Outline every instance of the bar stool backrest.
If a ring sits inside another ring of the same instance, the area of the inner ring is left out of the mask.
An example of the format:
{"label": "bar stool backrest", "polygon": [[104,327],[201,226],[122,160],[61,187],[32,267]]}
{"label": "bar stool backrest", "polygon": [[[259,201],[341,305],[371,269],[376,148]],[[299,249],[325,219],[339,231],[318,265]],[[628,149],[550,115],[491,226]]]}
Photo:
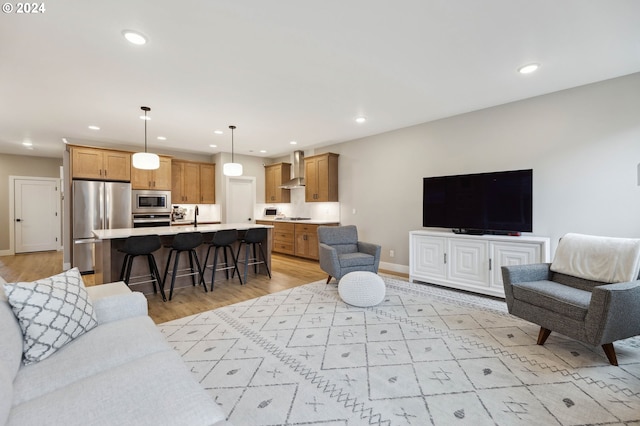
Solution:
{"label": "bar stool backrest", "polygon": [[176,250],[183,250],[181,251],[191,250],[197,247],[203,243],[203,235],[199,232],[189,232],[187,233],[180,233],[176,234],[173,240],[171,247]]}
{"label": "bar stool backrest", "polygon": [[125,253],[133,255],[143,255],[151,253],[161,248],[161,241],[159,235],[146,235],[144,236],[131,236],[126,239],[122,251]]}
{"label": "bar stool backrest", "polygon": [[225,246],[233,244],[238,238],[238,231],[235,229],[228,230],[223,230],[215,232],[214,236],[213,236],[211,244],[218,246]]}
{"label": "bar stool backrest", "polygon": [[264,242],[267,237],[267,228],[253,228],[248,230],[247,230],[244,236],[244,241],[247,243],[255,243]]}

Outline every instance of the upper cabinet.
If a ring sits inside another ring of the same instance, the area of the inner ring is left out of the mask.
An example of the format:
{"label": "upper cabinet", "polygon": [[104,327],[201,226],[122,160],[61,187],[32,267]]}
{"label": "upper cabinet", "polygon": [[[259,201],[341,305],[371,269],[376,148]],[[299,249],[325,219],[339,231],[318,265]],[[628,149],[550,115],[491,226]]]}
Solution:
{"label": "upper cabinet", "polygon": [[327,153],[304,158],[305,178],[305,202],[338,202],[338,159],[339,155],[334,153]]}
{"label": "upper cabinet", "polygon": [[171,178],[172,174],[171,157],[160,156],[160,167],[156,170],[146,170],[131,168],[131,177],[132,189],[171,190],[171,186],[172,182]]}
{"label": "upper cabinet", "polygon": [[194,204],[198,203],[215,204],[215,164],[209,163],[204,163],[176,160],[172,160],[171,164],[171,181],[172,201],[174,204],[181,203]]}
{"label": "upper cabinet", "polygon": [[278,164],[266,165],[265,168],[265,203],[290,203],[290,190],[279,187],[290,179],[291,167],[291,163],[276,163]]}
{"label": "upper cabinet", "polygon": [[71,178],[105,180],[114,181],[125,181],[127,182],[131,180],[131,154],[127,152],[85,147],[71,146]]}
{"label": "upper cabinet", "polygon": [[215,204],[215,164],[202,164],[202,162],[199,166],[200,200],[201,203],[210,204]]}

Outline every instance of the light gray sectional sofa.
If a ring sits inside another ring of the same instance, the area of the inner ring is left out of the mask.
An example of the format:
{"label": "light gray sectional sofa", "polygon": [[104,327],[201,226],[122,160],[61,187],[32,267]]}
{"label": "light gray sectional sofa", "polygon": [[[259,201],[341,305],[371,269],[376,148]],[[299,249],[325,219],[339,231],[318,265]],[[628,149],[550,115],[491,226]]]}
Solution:
{"label": "light gray sectional sofa", "polygon": [[0,286],[0,424],[21,426],[38,425],[120,425],[226,425],[224,414],[203,388],[199,385],[178,354],[171,348],[147,313],[147,300],[141,293],[132,292],[121,282],[87,288],[99,325],[82,335],[42,361],[27,366],[22,363],[23,341],[21,329]]}

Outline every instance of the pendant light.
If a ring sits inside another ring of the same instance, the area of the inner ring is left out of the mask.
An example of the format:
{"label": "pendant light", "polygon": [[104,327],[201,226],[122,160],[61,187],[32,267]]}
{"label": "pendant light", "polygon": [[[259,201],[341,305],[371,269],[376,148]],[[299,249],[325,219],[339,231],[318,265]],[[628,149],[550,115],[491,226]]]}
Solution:
{"label": "pendant light", "polygon": [[145,135],[144,139],[145,143],[144,148],[144,152],[140,152],[133,154],[132,159],[132,163],[134,168],[146,170],[153,170],[158,169],[160,165],[159,158],[157,154],[147,152],[147,122],[149,119],[146,114],[150,111],[150,107],[142,106],[141,108],[144,112],[144,116],[139,118],[141,118],[145,121]]}
{"label": "pendant light", "polygon": [[237,126],[231,125],[229,127],[232,133],[232,163],[225,163],[223,166],[223,174],[226,176],[241,176],[243,173],[243,168],[242,164],[234,162],[234,130]]}

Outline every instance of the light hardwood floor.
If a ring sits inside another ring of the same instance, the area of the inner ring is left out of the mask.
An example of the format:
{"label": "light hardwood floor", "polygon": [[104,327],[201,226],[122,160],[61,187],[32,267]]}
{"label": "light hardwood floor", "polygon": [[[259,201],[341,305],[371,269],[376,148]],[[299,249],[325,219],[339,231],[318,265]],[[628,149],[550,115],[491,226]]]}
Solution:
{"label": "light hardwood floor", "polygon": [[[219,272],[212,292],[205,293],[202,286],[188,287],[175,290],[171,301],[163,302],[159,294],[147,294],[150,316],[157,324],[235,303],[316,281],[326,279],[327,275],[319,269],[318,262],[274,253],[272,257],[272,280],[265,275],[249,275],[248,283],[241,285],[237,279],[225,281],[223,273]],[[0,275],[9,282],[24,281],[32,281],[62,272],[62,252],[42,252],[0,257]],[[93,275],[83,275],[85,285],[93,285]],[[210,276],[208,271],[206,277]]]}

